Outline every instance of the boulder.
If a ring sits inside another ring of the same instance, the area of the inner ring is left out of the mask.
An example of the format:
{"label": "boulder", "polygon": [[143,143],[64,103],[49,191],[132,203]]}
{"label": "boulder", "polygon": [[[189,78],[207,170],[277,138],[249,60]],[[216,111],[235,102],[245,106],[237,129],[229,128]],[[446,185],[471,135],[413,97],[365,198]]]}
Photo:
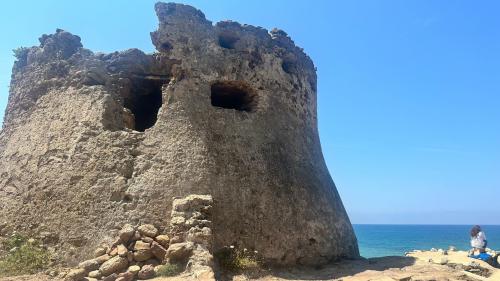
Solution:
{"label": "boulder", "polygon": [[117,277],[116,281],[133,281],[135,276],[133,273],[126,271],[128,272],[125,272],[118,274],[118,279]]}
{"label": "boulder", "polygon": [[117,279],[118,275],[116,273],[112,273],[114,274],[111,274],[103,278],[102,281],[115,281]]}
{"label": "boulder", "polygon": [[133,273],[135,275],[139,274],[138,273],[141,269],[141,267],[137,265],[132,265],[131,267],[130,265],[127,271]]}
{"label": "boulder", "polygon": [[155,256],[158,260],[162,261],[164,260],[167,250],[157,242],[153,242],[151,246],[151,251],[154,257]]}
{"label": "boulder", "polygon": [[167,248],[169,247],[170,239],[168,235],[159,235],[155,238],[158,243],[165,248]]}
{"label": "boulder", "polygon": [[113,247],[109,252],[108,254],[113,257],[114,256],[118,255],[118,251],[117,247]]}
{"label": "boulder", "polygon": [[185,242],[181,243],[171,244],[167,250],[166,255],[169,259],[174,260],[178,260],[180,261],[187,260],[191,254],[194,248],[194,244],[191,242]]}
{"label": "boulder", "polygon": [[119,237],[122,243],[126,244],[127,243],[132,239],[135,233],[135,229],[132,225],[128,224],[125,224],[119,232]]}
{"label": "boulder", "polygon": [[138,274],[138,278],[142,280],[150,279],[154,277],[155,275],[154,267],[151,265],[144,265],[141,269]]}
{"label": "boulder", "polygon": [[154,226],[150,224],[146,224],[138,227],[138,230],[141,235],[149,237],[154,238],[158,235],[158,229]]}
{"label": "boulder", "polygon": [[128,260],[125,258],[118,256],[116,256],[105,262],[100,266],[99,270],[103,276],[108,276],[114,273],[127,269],[128,265]]}
{"label": "boulder", "polygon": [[94,252],[94,257],[98,257],[103,255],[106,254],[108,249],[104,247],[101,247],[97,248]]}
{"label": "boulder", "polygon": [[67,273],[64,280],[67,281],[82,281],[84,278],[86,274],[86,271],[82,268],[78,268],[72,270]]}
{"label": "boulder", "polygon": [[117,246],[117,254],[122,257],[126,257],[128,252],[128,249],[122,244],[121,244]]}
{"label": "boulder", "polygon": [[102,264],[107,261],[112,257],[107,254],[105,254],[103,255],[98,257],[93,260],[97,261],[100,264]]}
{"label": "boulder", "polygon": [[93,259],[89,260],[87,260],[80,263],[78,267],[83,269],[87,272],[86,273],[99,269],[100,264],[99,264],[97,260]]}
{"label": "boulder", "polygon": [[149,250],[139,250],[133,253],[133,259],[138,262],[146,261],[147,260],[153,257],[151,250],[152,249],[147,249]]}
{"label": "boulder", "polygon": [[99,279],[103,276],[102,275],[99,270],[95,270],[93,271],[92,271],[88,273],[88,277],[93,278]]}
{"label": "boulder", "polygon": [[142,237],[141,240],[146,243],[151,243],[155,240],[153,238],[149,237]]}
{"label": "boulder", "polygon": [[136,251],[141,250],[149,250],[150,248],[150,243],[142,242],[144,241],[139,240],[138,242],[137,240],[134,246],[134,250]]}

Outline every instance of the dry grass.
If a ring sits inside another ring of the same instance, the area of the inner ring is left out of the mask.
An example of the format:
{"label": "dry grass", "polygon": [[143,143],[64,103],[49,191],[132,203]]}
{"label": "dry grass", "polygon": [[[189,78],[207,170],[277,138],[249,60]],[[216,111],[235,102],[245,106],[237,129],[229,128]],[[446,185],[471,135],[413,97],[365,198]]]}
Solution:
{"label": "dry grass", "polygon": [[0,257],[0,277],[13,276],[36,273],[47,268],[50,262],[50,254],[43,248],[38,245],[35,240],[27,238],[18,234],[14,234],[4,242],[3,247],[8,252],[4,256]]}

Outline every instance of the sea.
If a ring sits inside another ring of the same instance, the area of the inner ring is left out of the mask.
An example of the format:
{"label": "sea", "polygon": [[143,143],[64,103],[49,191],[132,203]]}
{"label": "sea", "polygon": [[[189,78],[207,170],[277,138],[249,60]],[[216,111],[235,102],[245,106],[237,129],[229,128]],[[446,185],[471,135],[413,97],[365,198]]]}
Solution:
{"label": "sea", "polygon": [[[383,225],[361,224],[354,224],[353,226],[357,237],[361,256],[366,258],[386,256],[403,256],[405,253],[416,249],[421,250],[430,250],[431,248],[442,249],[448,249],[450,245],[455,247],[459,250],[470,250],[470,239],[469,235],[472,225]],[[500,250],[500,225],[481,225],[482,228],[486,235],[488,243],[488,247],[495,250]]]}

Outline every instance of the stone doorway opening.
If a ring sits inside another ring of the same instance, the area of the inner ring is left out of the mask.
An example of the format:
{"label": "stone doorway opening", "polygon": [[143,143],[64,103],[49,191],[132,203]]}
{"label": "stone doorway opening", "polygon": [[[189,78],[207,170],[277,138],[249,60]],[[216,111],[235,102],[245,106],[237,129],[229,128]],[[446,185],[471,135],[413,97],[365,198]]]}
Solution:
{"label": "stone doorway opening", "polygon": [[130,97],[125,99],[124,103],[124,107],[130,110],[133,116],[133,129],[137,131],[143,132],[156,124],[158,112],[162,105],[162,87],[165,82],[166,78],[161,76],[136,76],[131,79],[132,83],[132,89],[131,87]]}

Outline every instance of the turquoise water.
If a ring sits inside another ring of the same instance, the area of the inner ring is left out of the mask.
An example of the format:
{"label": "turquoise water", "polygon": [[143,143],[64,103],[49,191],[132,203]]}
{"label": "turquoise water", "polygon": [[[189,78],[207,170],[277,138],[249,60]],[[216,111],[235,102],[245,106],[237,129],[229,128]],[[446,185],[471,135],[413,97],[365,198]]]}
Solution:
{"label": "turquoise water", "polygon": [[[472,226],[466,225],[365,225],[355,224],[354,229],[356,233],[361,254],[364,258],[395,255],[400,256],[407,252],[415,249],[428,250],[432,248],[440,248],[447,249],[451,244],[461,250],[469,250],[469,233]],[[486,225],[482,227],[487,237],[489,247],[493,249],[500,250],[500,225]]]}

